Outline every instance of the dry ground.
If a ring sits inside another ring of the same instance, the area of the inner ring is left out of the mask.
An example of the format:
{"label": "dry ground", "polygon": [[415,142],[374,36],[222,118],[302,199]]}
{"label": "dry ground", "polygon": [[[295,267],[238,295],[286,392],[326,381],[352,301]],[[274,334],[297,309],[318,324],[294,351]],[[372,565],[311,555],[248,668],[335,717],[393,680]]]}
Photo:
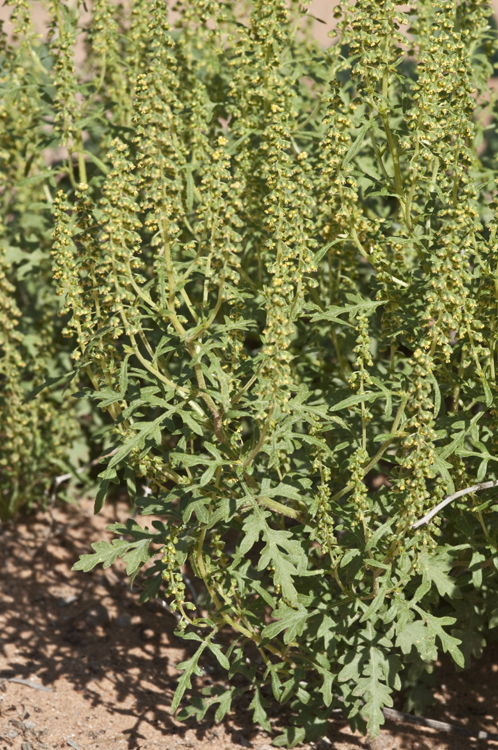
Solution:
{"label": "dry ground", "polygon": [[[106,524],[127,518],[126,503],[109,504],[99,516],[93,516],[91,500],[84,500],[80,509],[61,505],[0,529],[0,750],[42,750],[60,748],[84,750],[180,750],[184,747],[196,750],[234,750],[269,747],[271,737],[252,728],[247,704],[240,704],[224,723],[215,726],[211,717],[198,726],[193,722],[182,725],[170,717],[169,705],[179,675],[175,666],[185,657],[184,645],[174,636],[175,618],[154,604],[138,605],[138,590],[131,591],[123,568],[97,569],[90,574],[70,571],[80,554],[90,551],[90,543],[104,537]],[[452,666],[443,664],[438,670],[437,705],[428,712],[429,717],[480,730],[498,732],[498,647],[494,644],[469,672],[457,674]],[[487,743],[394,722],[387,722],[381,736],[372,742],[352,733],[340,716],[330,723],[327,746],[336,750],[353,750],[370,747],[379,750],[460,750],[498,747],[498,743]],[[205,664],[205,675],[197,681],[197,688],[225,678],[212,664]],[[30,681],[36,687],[9,680],[13,678]],[[277,713],[271,721],[279,725]]]}

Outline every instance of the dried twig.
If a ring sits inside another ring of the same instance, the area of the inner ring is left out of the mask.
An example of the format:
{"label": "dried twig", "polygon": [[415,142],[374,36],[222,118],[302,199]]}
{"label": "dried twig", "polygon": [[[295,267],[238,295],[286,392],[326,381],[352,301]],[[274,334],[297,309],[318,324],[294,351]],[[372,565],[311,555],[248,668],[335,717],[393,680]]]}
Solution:
{"label": "dried twig", "polygon": [[480,483],[468,488],[459,491],[453,494],[448,496],[423,517],[423,518],[412,524],[411,528],[415,529],[427,523],[442,509],[451,503],[453,500],[471,493],[491,488],[498,487],[498,480],[491,481]]}
{"label": "dried twig", "polygon": [[428,719],[388,708],[383,708],[382,711],[386,719],[402,721],[419,725],[462,736],[473,737],[479,739],[498,741],[498,734],[481,731],[471,730],[466,728],[453,725],[445,722]]}
{"label": "dried twig", "polygon": [[[493,741],[498,741],[498,734],[494,733],[490,733],[482,730],[472,730],[436,720],[429,719],[411,714],[388,708],[381,708],[382,712],[385,718],[391,720],[415,724],[458,735]],[[341,695],[338,700],[343,704],[344,700]],[[334,709],[334,713],[339,711],[343,711],[343,709]]]}
{"label": "dried twig", "polygon": [[33,682],[33,681],[20,678],[4,678],[5,682],[17,683],[23,685],[42,691],[49,692],[53,692],[53,689],[39,683]]}
{"label": "dried twig", "polygon": [[75,750],[81,750],[81,749],[73,740],[66,738],[64,738],[65,742],[71,747]]}

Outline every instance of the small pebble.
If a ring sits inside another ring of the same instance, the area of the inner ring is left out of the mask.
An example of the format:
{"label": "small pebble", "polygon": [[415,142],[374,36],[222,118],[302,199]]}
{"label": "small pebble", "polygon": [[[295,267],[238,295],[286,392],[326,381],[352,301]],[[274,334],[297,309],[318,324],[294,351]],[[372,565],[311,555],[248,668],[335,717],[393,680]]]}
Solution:
{"label": "small pebble", "polygon": [[74,595],[70,595],[72,596],[64,597],[60,597],[58,600],[58,606],[61,608],[68,606],[73,603],[78,599],[78,596]]}
{"label": "small pebble", "polygon": [[118,627],[122,628],[126,628],[131,626],[132,622],[130,615],[126,614],[119,614],[115,619],[115,623]]}

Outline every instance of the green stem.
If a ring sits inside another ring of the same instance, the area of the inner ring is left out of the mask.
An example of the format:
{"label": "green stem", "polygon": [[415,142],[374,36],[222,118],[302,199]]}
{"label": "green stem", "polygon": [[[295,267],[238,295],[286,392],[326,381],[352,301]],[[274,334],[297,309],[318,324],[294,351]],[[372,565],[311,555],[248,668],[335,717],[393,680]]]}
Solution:
{"label": "green stem", "polygon": [[[354,226],[351,226],[351,232],[354,242],[360,253],[365,259],[367,259],[372,266],[376,270],[372,263],[371,256],[367,252],[361,243],[359,239],[358,235]],[[390,278],[397,284],[403,287],[408,288],[409,284],[398,278],[390,274],[389,273]]]}
{"label": "green stem", "polygon": [[87,178],[86,165],[84,155],[84,151],[81,131],[78,131],[77,146],[78,163],[80,183],[87,184]]}
{"label": "green stem", "polygon": [[[220,616],[224,621],[228,625],[258,645],[262,644],[263,638],[257,633],[233,619],[227,612],[222,610],[224,606],[220,601],[216,593],[210,585],[202,551],[206,532],[206,528],[202,528],[196,547],[196,555],[195,559],[197,567],[209,594]],[[282,657],[282,654],[274,647],[269,644],[265,644],[265,648],[275,655]]]}
{"label": "green stem", "polygon": [[231,402],[231,406],[234,406],[250,388],[256,381],[260,373],[261,365],[247,383],[234,397]]}
{"label": "green stem", "polygon": [[266,439],[266,437],[270,427],[270,423],[273,415],[274,407],[272,406],[269,411],[268,418],[263,428],[260,433],[260,437],[257,444],[246,458],[244,462],[242,468],[244,472],[248,465],[249,466],[260,451]]}
{"label": "green stem", "polygon": [[400,165],[399,154],[398,150],[396,146],[392,132],[390,128],[389,121],[387,114],[381,112],[381,117],[386,135],[389,148],[393,160],[394,170],[394,174],[396,191],[401,201],[402,201],[404,192]]}
{"label": "green stem", "polygon": [[295,520],[300,520],[303,524],[305,521],[305,516],[298,511],[282,504],[267,497],[261,496],[258,498],[258,502],[268,508],[282,515],[286,516]]}
{"label": "green stem", "polygon": [[183,288],[179,291],[190,313],[196,324],[199,322],[199,318],[197,314],[194,309],[190,299],[185,289]]}
{"label": "green stem", "polygon": [[389,188],[394,187],[392,180],[387,171],[383,162],[381,154],[372,129],[371,127],[369,131],[372,144],[377,161],[383,175]]}
{"label": "green stem", "polygon": [[[399,435],[397,431],[399,427],[408,399],[406,395],[402,401],[395,418],[391,431],[393,434],[384,443],[376,454],[363,470],[362,476],[366,476],[368,473],[376,464],[391,444]],[[331,498],[331,502],[335,502],[348,493],[353,484],[349,483]]]}

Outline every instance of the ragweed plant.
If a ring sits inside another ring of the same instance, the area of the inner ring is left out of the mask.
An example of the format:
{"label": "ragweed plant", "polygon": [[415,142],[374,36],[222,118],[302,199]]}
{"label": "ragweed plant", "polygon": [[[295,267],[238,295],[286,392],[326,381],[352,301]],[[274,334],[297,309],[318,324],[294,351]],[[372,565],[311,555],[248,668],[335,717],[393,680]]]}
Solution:
{"label": "ragweed plant", "polygon": [[[130,11],[97,1],[86,37],[87,58],[82,73],[74,66],[72,44],[81,33],[75,8],[53,0],[47,59],[37,85],[51,97],[53,134],[66,149],[53,195],[53,272],[80,390],[110,419],[110,456],[100,478],[96,512],[113,484],[126,486],[140,514],[159,516],[150,529],[133,520],[111,527],[120,538],[98,544],[74,566],[84,571],[122,556],[133,579],[142,568],[143,600],[164,595],[179,618],[179,633],[199,646],[185,663],[171,709],[175,712],[209,650],[230,675],[230,687],[209,689],[179,715],[202,717],[212,706],[219,722],[242,693],[249,693],[255,721],[271,732],[267,709],[271,701],[287,704],[289,723],[274,744],[290,746],[325,735],[331,710],[341,706],[352,727],[376,734],[396,691],[403,690],[409,708],[421,709],[425,677],[443,651],[462,667],[481,654],[487,630],[498,623],[496,503],[491,492],[496,480],[497,237],[494,97],[488,85],[496,43],[486,1],[421,0],[408,6],[390,0],[343,2],[337,8],[337,39],[324,51],[307,32],[303,2],[178,2],[171,22],[165,2],[132,2]],[[41,47],[26,34],[21,45],[28,60],[41,60]],[[204,595],[196,603],[184,578],[193,572]]]}
{"label": "ragweed plant", "polygon": [[31,9],[24,0],[20,0],[12,6],[11,36],[1,32],[0,51],[0,189],[2,200],[0,223],[0,520],[7,521],[22,508],[45,504],[54,493],[54,477],[75,471],[81,459],[85,460],[89,454],[80,416],[85,409],[75,409],[75,402],[45,390],[36,401],[26,403],[27,395],[46,381],[68,373],[70,346],[60,338],[61,324],[57,317],[58,303],[52,279],[51,254],[53,225],[52,212],[52,195],[57,171],[48,169],[44,149],[59,145],[59,140],[52,137],[49,119],[53,109],[45,90],[50,81],[49,71],[51,63],[46,46],[41,44],[31,22]]}

